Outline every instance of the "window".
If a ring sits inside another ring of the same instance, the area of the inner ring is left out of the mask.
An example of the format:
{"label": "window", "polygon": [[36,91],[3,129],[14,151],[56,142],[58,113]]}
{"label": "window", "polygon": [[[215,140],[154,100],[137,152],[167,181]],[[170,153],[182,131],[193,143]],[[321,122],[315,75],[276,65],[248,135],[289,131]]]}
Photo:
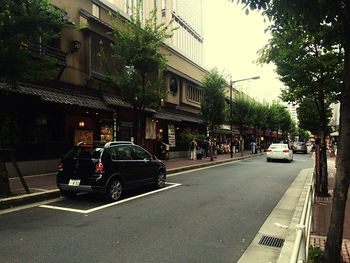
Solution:
{"label": "window", "polygon": [[100,10],[99,6],[98,6],[94,4],[92,4],[92,15],[98,18],[100,18]]}
{"label": "window", "polygon": [[165,17],[166,15],[166,0],[162,0],[161,5],[161,11],[162,17]]}
{"label": "window", "polygon": [[188,84],[187,89],[187,93],[186,95],[188,100],[190,100],[194,101],[198,103],[200,103],[202,99],[202,90],[195,86],[191,84]]}
{"label": "window", "polygon": [[135,146],[132,146],[131,151],[132,159],[135,160],[149,160],[151,159],[149,154],[145,151],[139,147]]}
{"label": "window", "polygon": [[115,68],[116,68],[116,64],[115,60],[112,56],[111,40],[110,40],[99,35],[95,33],[91,33],[91,68],[92,74],[97,73],[101,75],[106,75],[110,72]]}
{"label": "window", "polygon": [[114,147],[109,150],[111,155],[111,159],[114,160],[131,160],[131,156],[130,147],[128,146],[116,146],[118,147]]}

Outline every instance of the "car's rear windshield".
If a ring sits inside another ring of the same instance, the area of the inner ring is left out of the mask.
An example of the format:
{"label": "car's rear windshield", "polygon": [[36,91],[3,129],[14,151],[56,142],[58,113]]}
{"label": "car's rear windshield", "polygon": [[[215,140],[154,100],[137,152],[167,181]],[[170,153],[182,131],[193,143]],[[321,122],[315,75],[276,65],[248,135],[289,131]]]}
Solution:
{"label": "car's rear windshield", "polygon": [[64,159],[70,159],[74,158],[85,159],[99,159],[103,148],[89,147],[82,147],[76,146],[70,150],[64,157]]}
{"label": "car's rear windshield", "polygon": [[288,148],[287,145],[283,144],[274,144],[270,146],[269,149],[287,149]]}

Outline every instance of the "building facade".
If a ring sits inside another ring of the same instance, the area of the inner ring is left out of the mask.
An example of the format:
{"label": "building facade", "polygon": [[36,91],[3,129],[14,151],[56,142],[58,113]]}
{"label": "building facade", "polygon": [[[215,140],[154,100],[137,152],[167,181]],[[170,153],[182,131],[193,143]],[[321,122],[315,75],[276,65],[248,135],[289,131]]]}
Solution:
{"label": "building facade", "polygon": [[[63,10],[70,22],[76,25],[78,29],[63,29],[54,45],[46,46],[62,65],[55,78],[44,83],[19,83],[16,91],[11,91],[5,84],[0,84],[2,116],[4,136],[1,140],[10,142],[20,154],[18,160],[25,160],[58,158],[68,149],[80,141],[88,141],[133,140],[133,122],[135,115],[132,109],[106,81],[106,69],[100,55],[100,45],[104,46],[108,56],[108,46],[114,40],[111,35],[112,23],[110,13],[118,13],[126,19],[130,18],[137,2],[133,0],[50,0],[51,4]],[[173,26],[180,25],[184,33],[174,35],[160,50],[169,56],[165,72],[163,72],[165,87],[169,94],[157,109],[148,108],[143,119],[143,138],[141,144],[153,154],[160,154],[159,146],[162,142],[170,146],[170,158],[186,155],[188,142],[184,141],[182,134],[194,132],[205,134],[205,127],[199,115],[200,109],[202,79],[206,71],[200,64],[202,55],[200,51],[195,54],[194,49],[199,49],[203,40],[200,36],[202,9],[197,9],[200,19],[186,21],[186,6],[190,1],[155,1],[142,1],[143,18],[146,18],[151,10],[156,6],[159,20],[165,22],[174,20]],[[194,1],[196,8],[201,5],[201,1]],[[22,107],[13,107],[19,103]],[[27,154],[33,151],[37,154]]]}

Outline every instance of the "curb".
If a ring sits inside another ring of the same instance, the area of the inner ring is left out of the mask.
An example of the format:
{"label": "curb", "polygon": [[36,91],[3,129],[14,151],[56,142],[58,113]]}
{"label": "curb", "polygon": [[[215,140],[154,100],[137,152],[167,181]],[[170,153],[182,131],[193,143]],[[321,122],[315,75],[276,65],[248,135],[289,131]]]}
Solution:
{"label": "curb", "polygon": [[0,210],[6,209],[14,207],[42,201],[54,198],[60,197],[60,191],[57,189],[53,190],[49,190],[44,192],[34,193],[17,196],[1,199],[0,200]]}
{"label": "curb", "polygon": [[[55,198],[60,197],[60,191],[57,189],[53,190],[50,190],[43,192],[27,194],[11,197],[0,199],[0,210],[11,208],[32,203],[37,202],[43,201]],[[246,159],[262,155],[265,153],[257,153],[259,154],[252,155],[242,156],[235,158],[216,161],[208,162],[200,164],[196,164],[167,170],[167,174],[173,174],[179,172],[205,167],[212,166],[224,163],[233,162],[239,160]]]}

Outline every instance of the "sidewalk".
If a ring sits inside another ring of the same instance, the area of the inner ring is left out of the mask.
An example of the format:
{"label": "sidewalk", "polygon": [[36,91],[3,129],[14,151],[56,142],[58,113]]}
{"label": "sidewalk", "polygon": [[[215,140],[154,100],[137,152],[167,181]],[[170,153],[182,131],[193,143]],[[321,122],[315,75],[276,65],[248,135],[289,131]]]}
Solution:
{"label": "sidewalk", "polygon": [[[326,241],[327,234],[330,222],[331,211],[332,207],[332,199],[335,180],[336,169],[335,166],[335,158],[328,158],[328,186],[330,197],[315,197],[315,202],[313,212],[313,228],[311,234],[310,242],[310,246],[318,247],[324,250]],[[346,205],[344,224],[343,237],[343,243],[342,250],[343,262],[350,263],[350,192],[348,192],[347,204]]]}

